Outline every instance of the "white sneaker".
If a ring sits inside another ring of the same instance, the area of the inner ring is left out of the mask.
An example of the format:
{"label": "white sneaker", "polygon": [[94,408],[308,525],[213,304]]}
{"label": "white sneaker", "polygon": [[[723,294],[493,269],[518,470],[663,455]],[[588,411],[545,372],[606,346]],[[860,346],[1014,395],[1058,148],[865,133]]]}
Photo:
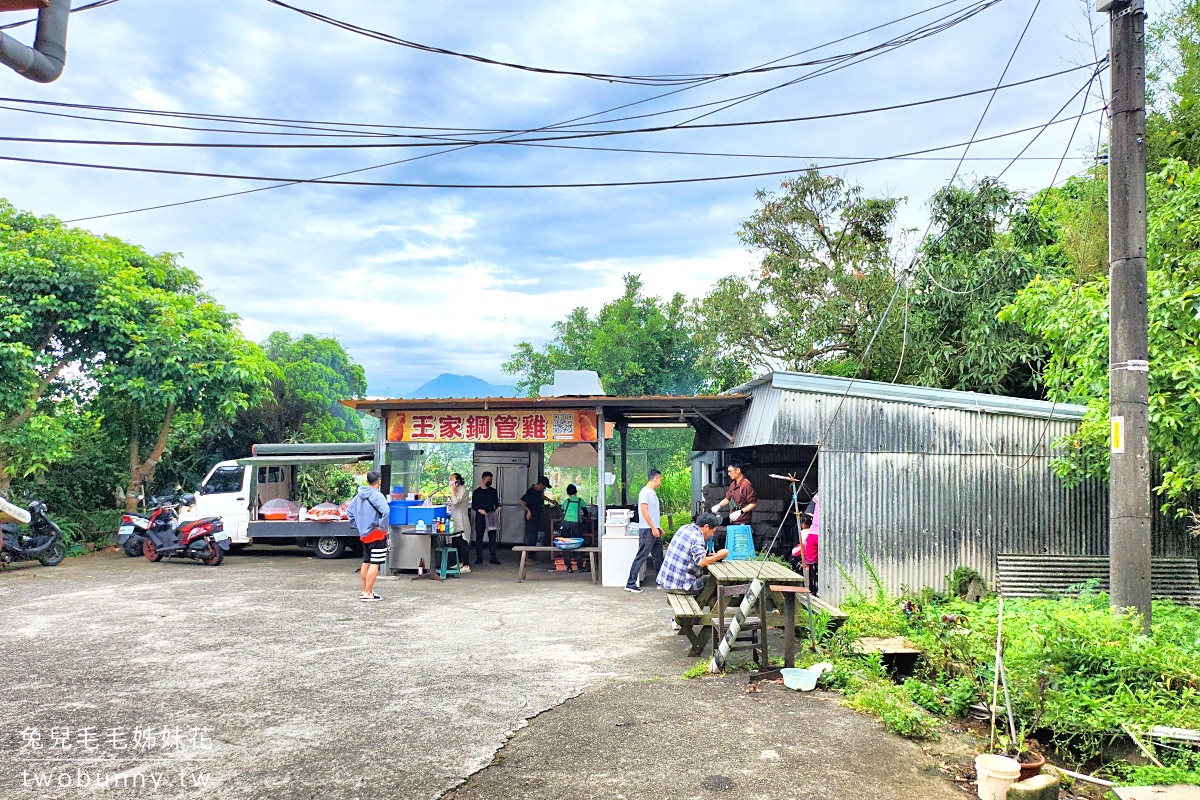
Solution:
{"label": "white sneaker", "polygon": [[472,573],[471,567],[463,564],[460,568],[460,572],[464,574]]}
{"label": "white sneaker", "polygon": [[639,588],[631,587],[625,587],[625,591],[633,593],[640,593],[643,591]]}

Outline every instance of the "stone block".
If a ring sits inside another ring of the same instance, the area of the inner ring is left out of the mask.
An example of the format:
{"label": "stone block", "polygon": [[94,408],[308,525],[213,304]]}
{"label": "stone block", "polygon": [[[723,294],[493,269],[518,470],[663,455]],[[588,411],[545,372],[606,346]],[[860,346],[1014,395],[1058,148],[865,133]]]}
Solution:
{"label": "stone block", "polygon": [[1058,779],[1054,776],[1042,774],[1029,779],[1012,784],[1008,790],[1006,800],[1058,800],[1060,795]]}

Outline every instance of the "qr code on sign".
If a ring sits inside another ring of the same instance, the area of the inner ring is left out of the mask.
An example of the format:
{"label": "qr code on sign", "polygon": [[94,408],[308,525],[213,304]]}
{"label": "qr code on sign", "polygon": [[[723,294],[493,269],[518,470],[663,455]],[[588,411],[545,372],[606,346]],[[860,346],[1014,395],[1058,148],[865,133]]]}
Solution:
{"label": "qr code on sign", "polygon": [[575,417],[573,413],[557,413],[553,415],[552,432],[552,437],[556,439],[563,438],[573,438],[575,434]]}

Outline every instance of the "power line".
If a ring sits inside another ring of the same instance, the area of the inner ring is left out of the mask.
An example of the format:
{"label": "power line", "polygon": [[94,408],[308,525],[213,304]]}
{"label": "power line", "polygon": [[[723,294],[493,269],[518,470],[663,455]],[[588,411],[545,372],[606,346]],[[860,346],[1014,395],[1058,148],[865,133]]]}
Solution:
{"label": "power line", "polygon": [[[88,3],[84,5],[71,9],[72,13],[89,10],[109,5],[118,2],[118,0],[95,0],[95,2]],[[0,31],[12,29],[29,25],[37,22],[37,17],[16,22],[0,25]]]}
{"label": "power line", "polygon": [[[212,121],[236,124],[251,124],[285,128],[298,128],[308,131],[316,130],[358,137],[372,137],[391,138],[397,135],[375,131],[349,130],[349,128],[373,128],[387,130],[408,130],[431,131],[455,134],[527,134],[536,129],[468,128],[425,126],[384,125],[360,123],[339,123],[208,114],[137,109],[89,104],[78,104],[21,98],[0,97],[0,102],[18,103],[42,106],[127,114]],[[726,108],[746,100],[795,83],[828,74],[833,69],[829,69],[747,95],[641,115],[597,121],[602,124],[639,119],[724,104]],[[880,45],[853,53],[836,56],[837,60],[853,62],[838,67],[842,68],[858,64],[851,60],[884,47],[888,53],[897,47],[914,42],[943,31],[963,20],[958,19],[932,30],[917,29]],[[149,127],[253,135],[269,135],[270,132],[147,123],[77,115],[40,112],[53,116],[60,116],[121,124],[143,124]],[[578,127],[578,120],[569,120],[562,123],[544,126],[535,130],[554,130],[564,128]],[[675,124],[651,129],[631,129],[635,132],[653,131],[686,127],[702,127]],[[616,108],[578,118],[584,120],[629,106],[619,106]],[[282,136],[325,136],[329,134],[305,134],[277,133]],[[1034,80],[1050,79],[1071,70],[1044,75]],[[1002,0],[987,0],[987,4],[971,12],[973,14]],[[610,135],[606,128],[584,133]],[[38,113],[27,109],[9,109],[8,110]],[[944,17],[929,24],[939,23],[949,18]],[[406,138],[427,138],[431,137],[415,137],[409,133]],[[798,118],[790,121],[802,121],[807,118]],[[1024,85],[1021,81],[1010,86]],[[944,99],[954,99],[958,96],[952,96]],[[960,96],[969,96],[969,92]]]}
{"label": "power line", "polygon": [[707,104],[695,108],[711,105],[720,105],[720,107],[686,120],[679,125],[685,125],[728,109],[778,90],[792,86],[811,79],[836,72],[878,57],[912,43],[946,31],[970,19],[996,3],[989,2],[969,9],[956,15],[952,14],[933,21],[903,37],[897,37],[843,63],[823,68],[795,79],[761,90],[720,102]]}
{"label": "power line", "polygon": [[[1023,86],[1068,74],[1093,65],[1082,65],[1041,76],[1007,84],[922,100],[849,111],[775,119],[617,130],[586,131],[525,139],[511,139],[494,142],[444,136],[433,142],[366,142],[335,144],[234,143],[212,142],[159,142],[0,136],[0,141],[48,144],[66,144],[71,145],[167,148],[246,149],[381,149],[423,147],[440,147],[449,144],[514,144],[684,130],[729,127],[739,127],[821,121],[908,109],[990,93],[993,97],[998,90]],[[510,131],[515,134],[537,133],[531,130]]]}
{"label": "power line", "polygon": [[[268,186],[223,193],[192,199],[75,219],[74,222],[110,217],[180,206],[237,196],[241,196],[296,185],[293,181]],[[600,111],[565,120],[553,125],[566,125],[623,110],[714,83],[722,79],[714,79],[708,82],[673,89]],[[909,14],[795,53],[792,58],[862,36],[921,15],[951,4],[951,0],[929,8]],[[332,178],[384,168],[468,148],[474,145],[463,145],[424,155],[331,174],[322,177]],[[782,61],[787,57],[768,61],[758,66],[765,66]],[[549,125],[537,130],[545,130],[553,126]]]}
{"label": "power line", "polygon": [[[780,170],[728,175],[652,180],[564,183],[504,184],[426,183],[370,181],[350,181],[327,179],[312,179],[204,172],[66,161],[8,156],[0,156],[0,161],[83,168],[111,171],[255,181],[278,183],[401,188],[460,189],[551,189],[652,186],[714,182],[785,175],[809,171],[810,168]],[[833,169],[892,160],[900,156],[918,155],[939,150],[963,147],[966,143],[961,142],[956,144],[922,149],[889,156],[882,156],[822,165],[820,169]],[[993,139],[1035,130],[1042,132],[1052,124],[1073,121],[1074,116],[988,138]],[[1020,151],[1022,155],[1036,141],[1036,137]],[[988,139],[976,139],[977,143]],[[1078,97],[1078,91],[1071,99]]]}
{"label": "power line", "polygon": [[[762,73],[825,63],[825,59],[807,62],[770,65],[734,71],[700,74],[633,75],[558,69],[534,66],[505,61],[420,43],[293,5],[281,0],[265,0],[273,5],[298,13],[309,18],[340,29],[376,40],[428,53],[460,58],[484,64],[540,74],[578,77],[612,83],[654,86],[675,86],[706,82],[715,79]],[[984,5],[992,5],[1002,0],[985,0]]]}

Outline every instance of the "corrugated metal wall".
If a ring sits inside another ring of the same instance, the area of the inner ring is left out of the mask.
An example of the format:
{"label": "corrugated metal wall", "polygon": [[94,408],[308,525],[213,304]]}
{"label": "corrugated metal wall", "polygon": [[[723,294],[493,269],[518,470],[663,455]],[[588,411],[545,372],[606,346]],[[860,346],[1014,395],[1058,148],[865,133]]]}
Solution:
{"label": "corrugated metal wall", "polygon": [[[868,577],[861,563],[860,552],[877,568],[889,589],[896,592],[904,588],[944,587],[944,576],[958,566],[975,567],[991,584],[995,576],[995,555],[1001,552],[1103,555],[1107,550],[1107,489],[1096,480],[1076,489],[1067,489],[1049,470],[1046,458],[1035,458],[1019,470],[1007,469],[991,455],[936,455],[904,453],[827,451],[821,453],[821,552],[823,596],[828,592],[834,601],[847,590],[836,566],[840,564],[861,587]],[[1026,459],[1009,457],[1001,460],[1013,468]]]}
{"label": "corrugated metal wall", "polygon": [[[991,583],[995,576],[995,554],[1003,552],[1097,555],[1107,552],[1107,489],[1097,480],[1068,490],[1049,468],[1053,440],[1075,429],[1076,422],[917,406],[847,397],[826,437],[828,445],[821,453],[822,559],[829,593],[836,598],[846,591],[837,564],[862,585],[867,578],[860,553],[872,561],[890,590],[944,586],[944,576],[958,566],[974,567]],[[819,416],[826,421],[840,399],[788,393],[780,407],[790,420]]]}
{"label": "corrugated metal wall", "polygon": [[[821,502],[821,597],[835,602],[849,590],[839,573],[838,564],[864,589],[868,582],[859,551],[872,562],[891,591],[944,586],[944,576],[958,566],[974,567],[990,582],[994,581],[996,553],[1042,553],[1066,555],[1103,555],[1108,553],[1108,487],[1097,479],[1070,490],[1050,470],[1054,440],[1077,429],[1076,418],[1047,419],[1047,406],[1038,402],[1035,413],[972,411],[972,395],[948,392],[947,407],[879,398],[782,389],[768,379],[752,386],[752,401],[737,428],[733,449],[770,445],[821,445],[818,464]],[[1200,557],[1200,541],[1184,533],[1185,523],[1155,514],[1153,532],[1155,556]],[[732,445],[709,437],[703,446],[726,450]]]}

